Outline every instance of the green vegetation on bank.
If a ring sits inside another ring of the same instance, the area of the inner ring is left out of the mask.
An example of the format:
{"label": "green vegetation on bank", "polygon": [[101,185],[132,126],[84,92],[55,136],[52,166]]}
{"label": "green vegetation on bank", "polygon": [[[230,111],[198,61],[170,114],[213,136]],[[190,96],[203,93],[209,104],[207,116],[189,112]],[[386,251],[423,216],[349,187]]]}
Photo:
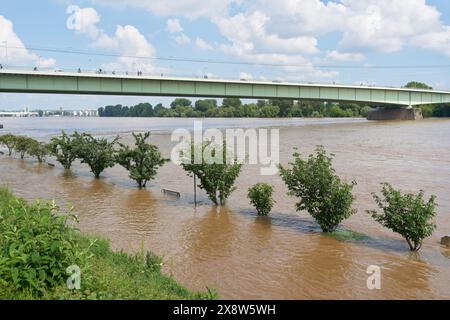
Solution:
{"label": "green vegetation on bank", "polygon": [[[179,117],[183,118],[188,117],[211,117],[230,118],[234,117],[247,118],[269,118],[310,117],[367,117],[367,115],[375,106],[371,106],[357,103],[331,102],[285,99],[279,99],[259,100],[255,103],[243,104],[239,98],[224,98],[220,107],[216,99],[198,99],[194,104],[191,100],[184,98],[176,98],[170,104],[170,108],[167,108],[160,104],[153,106],[149,103],[140,103],[134,106],[112,105],[98,108],[99,117]],[[435,104],[420,106],[424,117],[450,117],[450,104]],[[403,87],[410,88],[430,90],[433,88],[426,84],[412,80]]]}
{"label": "green vegetation on bank", "polygon": [[[0,188],[0,299],[213,299],[218,297],[213,289],[203,293],[191,292],[180,285],[174,280],[161,272],[161,259],[150,252],[131,255],[121,252],[113,252],[110,248],[108,241],[80,233],[74,226],[75,218],[70,212],[64,212],[52,202],[37,201],[30,203],[16,197],[5,188]],[[73,279],[67,269],[75,266],[80,269],[79,288],[69,289],[68,283],[72,283]]]}
{"label": "green vegetation on bank", "polygon": [[230,118],[234,117],[251,118],[303,117],[366,117],[368,112],[373,108],[353,103],[331,103],[316,101],[296,101],[289,99],[281,99],[259,100],[255,103],[243,104],[239,98],[224,98],[221,106],[218,105],[217,100],[213,99],[202,99],[198,100],[193,104],[191,100],[184,98],[176,98],[170,105],[169,109],[160,104],[153,106],[149,103],[141,103],[131,107],[119,105],[102,107],[98,109],[100,117],[179,117],[183,118],[188,117],[211,117]]}

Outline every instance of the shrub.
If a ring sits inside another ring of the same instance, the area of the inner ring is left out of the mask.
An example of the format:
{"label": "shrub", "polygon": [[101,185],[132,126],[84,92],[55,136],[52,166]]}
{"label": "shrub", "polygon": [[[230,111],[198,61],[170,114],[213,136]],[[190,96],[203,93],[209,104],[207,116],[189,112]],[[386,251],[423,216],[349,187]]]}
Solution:
{"label": "shrub", "polygon": [[137,182],[140,188],[145,188],[148,181],[152,179],[156,176],[157,170],[160,167],[169,160],[163,158],[157,146],[147,143],[146,141],[150,135],[150,131],[143,134],[138,134],[132,133],[135,140],[135,148],[133,149],[121,143],[116,159],[118,163],[129,171],[129,177]]}
{"label": "shrub", "polygon": [[250,199],[250,203],[255,207],[259,215],[268,215],[270,212],[275,202],[272,197],[273,189],[271,185],[263,183],[258,183],[248,189],[248,198]]}
{"label": "shrub", "polygon": [[56,157],[56,160],[61,163],[62,166],[67,170],[69,170],[73,162],[77,157],[80,136],[76,131],[72,136],[67,135],[63,130],[61,136],[57,137],[53,137],[49,145],[50,154]]}
{"label": "shrub", "polygon": [[382,197],[372,193],[374,199],[380,209],[382,209],[382,213],[378,213],[374,210],[366,211],[378,222],[384,226],[403,236],[406,240],[409,246],[411,251],[416,251],[420,250],[424,238],[431,236],[436,226],[432,221],[436,214],[435,210],[437,205],[435,201],[436,196],[432,195],[426,203],[424,197],[424,192],[421,191],[417,194],[408,193],[403,195],[400,191],[396,190],[388,183],[383,183],[381,192]]}
{"label": "shrub", "polygon": [[[187,149],[181,152],[182,161],[181,165],[186,172],[191,176],[195,175],[200,181],[198,186],[206,192],[210,200],[216,205],[224,205],[227,199],[236,188],[234,184],[241,171],[242,164],[237,162],[236,158],[230,161],[230,155],[227,150],[225,140],[222,144],[215,144],[208,141],[200,145],[196,146],[192,143]],[[201,154],[201,163],[195,163],[195,154]]]}
{"label": "shrub", "polygon": [[107,168],[112,167],[116,164],[115,153],[114,147],[117,143],[118,137],[111,142],[110,142],[105,138],[101,138],[97,139],[93,137],[89,134],[82,134],[79,138],[77,152],[77,156],[81,161],[89,166],[92,172],[95,176],[95,178],[99,178],[100,174]]}
{"label": "shrub", "polygon": [[294,153],[294,162],[290,163],[293,168],[287,169],[280,166],[280,174],[289,189],[289,194],[300,198],[300,201],[296,204],[297,210],[306,210],[318,223],[324,232],[333,232],[341,222],[356,212],[351,206],[354,199],[352,192],[355,182],[347,183],[343,183],[337,175],[332,167],[332,159],[333,155],[328,155],[322,146],[318,146],[314,154],[309,155],[308,160],[303,160],[299,153]]}
{"label": "shrub", "polygon": [[4,135],[0,135],[0,145],[4,145],[8,150],[8,155],[11,156],[16,142],[16,136],[15,136],[11,134],[6,134]]}
{"label": "shrub", "polygon": [[15,139],[14,150],[20,154],[21,159],[23,159],[28,150],[28,149],[30,145],[34,140],[28,137],[20,136],[16,136]]}
{"label": "shrub", "polygon": [[49,152],[48,145],[42,142],[37,141],[33,139],[31,139],[28,145],[27,152],[30,156],[34,157],[37,159],[39,163],[42,163],[45,159]]}
{"label": "shrub", "polygon": [[0,284],[11,287],[17,290],[27,290],[31,292],[44,293],[46,289],[63,284],[67,280],[66,268],[73,264],[82,265],[80,256],[76,254],[77,246],[72,229],[67,223],[73,216],[69,214],[61,215],[58,207],[53,203],[44,203],[39,201],[29,204],[12,196],[7,190],[0,189]]}

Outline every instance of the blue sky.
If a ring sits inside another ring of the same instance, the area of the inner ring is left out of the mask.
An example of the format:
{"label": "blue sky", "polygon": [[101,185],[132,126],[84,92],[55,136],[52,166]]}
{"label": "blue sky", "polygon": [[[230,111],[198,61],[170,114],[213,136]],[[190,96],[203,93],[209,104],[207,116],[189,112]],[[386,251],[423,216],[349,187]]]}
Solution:
{"label": "blue sky", "polygon": [[[438,89],[450,89],[450,2],[443,0],[337,0],[331,1],[309,0],[211,0],[207,1],[197,0],[85,0],[81,1],[47,0],[36,1],[20,0],[3,0],[0,5],[0,64],[12,68],[37,66],[42,69],[67,69],[131,71],[140,70],[150,74],[197,76],[206,75],[221,78],[244,78],[312,82],[363,83],[396,86],[400,86],[411,80],[424,81]],[[11,94],[0,94],[0,109],[46,108],[87,109],[115,103],[132,104],[143,101],[167,103],[171,99],[154,97],[123,97]],[[220,61],[225,63],[214,63],[169,61],[165,58]],[[66,52],[83,51],[86,55]]]}

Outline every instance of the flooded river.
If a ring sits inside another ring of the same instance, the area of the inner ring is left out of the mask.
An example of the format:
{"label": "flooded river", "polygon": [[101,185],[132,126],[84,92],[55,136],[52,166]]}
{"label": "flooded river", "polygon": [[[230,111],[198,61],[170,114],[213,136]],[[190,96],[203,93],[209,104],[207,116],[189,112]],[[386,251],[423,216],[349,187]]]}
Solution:
{"label": "flooded river", "polygon": [[[222,298],[265,299],[354,299],[375,298],[388,299],[421,298],[428,299],[441,298],[450,299],[450,251],[439,244],[440,237],[450,233],[450,120],[428,120],[412,122],[371,122],[353,119],[292,119],[286,120],[204,119],[204,128],[251,127],[272,127],[280,129],[280,160],[283,165],[290,161],[294,146],[307,155],[318,143],[335,155],[334,164],[338,174],[347,181],[356,180],[358,184],[355,188],[357,214],[344,222],[342,228],[366,235],[360,240],[337,239],[323,234],[307,213],[295,211],[295,199],[286,195],[287,190],[279,176],[261,176],[257,165],[246,165],[237,181],[237,189],[230,198],[226,207],[214,208],[203,193],[199,191],[200,206],[193,207],[193,182],[181,168],[172,163],[165,164],[147,190],[138,190],[121,166],[106,170],[100,180],[93,179],[87,167],[76,162],[71,174],[65,173],[59,165],[53,168],[28,160],[11,159],[0,155],[0,184],[9,186],[15,193],[28,199],[36,198],[55,199],[63,205],[72,204],[79,218],[81,231],[99,234],[110,239],[114,249],[132,252],[145,248],[165,257],[165,271],[188,288],[202,290],[208,287],[216,288]],[[388,182],[404,191],[413,192],[424,189],[427,195],[436,194],[438,203],[437,230],[425,243],[420,253],[412,254],[401,237],[375,223],[365,210],[375,208],[370,193],[379,191],[379,182]],[[175,143],[170,142],[170,131],[175,128],[193,129],[193,119],[67,118],[0,118],[5,127],[2,131],[29,135],[46,141],[62,129],[87,131],[97,135],[121,135],[124,142],[131,142],[131,131],[154,130],[151,141],[159,146],[168,158]],[[246,188],[258,182],[274,184],[276,204],[269,218],[257,217],[246,197]],[[381,290],[368,290],[366,285],[368,265],[381,266]],[[161,187],[181,192],[181,199],[163,196]]]}

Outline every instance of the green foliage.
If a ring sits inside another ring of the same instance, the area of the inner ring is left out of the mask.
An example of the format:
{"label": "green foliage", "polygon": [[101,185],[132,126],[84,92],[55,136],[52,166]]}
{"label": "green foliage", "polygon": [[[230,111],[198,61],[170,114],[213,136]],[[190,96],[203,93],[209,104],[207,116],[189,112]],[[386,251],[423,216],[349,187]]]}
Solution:
{"label": "green foliage", "polygon": [[257,209],[258,215],[262,215],[264,216],[269,214],[275,202],[272,197],[273,191],[273,186],[265,183],[258,183],[248,189],[248,198],[250,199],[250,203]]}
{"label": "green foliage", "polygon": [[163,158],[157,146],[149,144],[145,141],[150,137],[150,132],[146,132],[145,134],[138,134],[132,133],[135,140],[135,148],[132,149],[128,146],[120,143],[120,149],[117,154],[116,161],[118,163],[129,171],[129,177],[137,182],[140,188],[145,188],[148,181],[153,179],[157,173],[157,169],[169,160]]}
{"label": "green foliage", "polygon": [[434,108],[432,105],[421,105],[420,108],[422,112],[423,117],[426,118],[431,117],[433,116],[433,112]]}
{"label": "green foliage", "polygon": [[93,137],[89,134],[84,133],[80,135],[80,136],[77,142],[78,145],[77,150],[77,156],[81,161],[89,166],[92,172],[95,176],[95,178],[99,178],[100,175],[106,168],[113,167],[116,163],[115,151],[114,148],[118,140],[117,136],[113,141],[109,142],[106,138],[101,138],[97,139]]}
{"label": "green foliage", "polygon": [[436,197],[432,195],[429,200],[425,202],[424,197],[424,192],[421,191],[417,194],[408,193],[403,195],[400,191],[396,190],[388,183],[383,183],[381,192],[382,197],[372,193],[374,199],[378,206],[383,212],[378,214],[375,210],[367,211],[375,220],[384,226],[403,236],[406,240],[409,246],[411,251],[416,251],[420,250],[424,238],[431,236],[436,226],[433,221],[436,214],[435,210],[437,205],[435,202]]}
{"label": "green foliage", "polygon": [[298,210],[306,210],[318,223],[324,232],[333,232],[341,222],[356,212],[351,206],[354,199],[352,192],[355,182],[349,184],[341,182],[341,179],[335,174],[335,170],[332,167],[332,159],[333,155],[328,155],[322,146],[318,146],[314,154],[309,155],[308,160],[303,160],[299,153],[294,153],[294,162],[289,164],[293,167],[289,169],[280,166],[280,174],[289,189],[289,194],[300,198],[300,200],[296,205]]}
{"label": "green foliage", "polygon": [[14,150],[20,154],[21,159],[23,159],[29,148],[30,144],[31,142],[32,144],[33,139],[23,136],[16,136],[15,139]]}
{"label": "green foliage", "polygon": [[11,156],[15,146],[16,140],[16,136],[15,136],[11,134],[6,134],[4,135],[0,135],[0,145],[1,145],[5,146],[8,150],[8,155]]}
{"label": "green foliage", "polygon": [[61,136],[57,137],[53,137],[49,145],[50,154],[56,157],[57,161],[61,163],[61,164],[66,170],[70,169],[73,162],[77,157],[79,144],[80,135],[76,131],[72,136],[67,135],[63,130]]}
{"label": "green foliage", "polygon": [[195,110],[203,113],[208,111],[209,110],[215,110],[217,107],[217,100],[213,99],[200,99],[195,102]]}
{"label": "green foliage", "polygon": [[[224,205],[227,199],[236,188],[234,184],[241,171],[242,164],[237,162],[236,158],[232,157],[226,147],[226,143],[224,139],[223,144],[214,144],[210,141],[205,142],[197,146],[192,143],[188,149],[181,152],[183,160],[182,164],[183,169],[191,176],[195,175],[200,181],[198,186],[206,192],[210,200],[216,205]],[[200,161],[195,161],[195,154],[200,155]]]}
{"label": "green foliage", "polygon": [[421,89],[432,90],[433,88],[424,83],[415,81],[409,81],[405,86],[405,88],[410,88]]}
{"label": "green foliage", "polygon": [[99,116],[104,117],[221,117],[225,118],[238,117],[264,118],[287,117],[365,117],[371,108],[361,104],[339,102],[341,103],[330,103],[319,101],[303,101],[295,102],[291,99],[281,99],[259,100],[255,103],[243,104],[239,98],[223,98],[222,106],[218,107],[216,99],[200,99],[196,101],[194,107],[191,100],[183,98],[177,98],[170,104],[170,108],[166,108],[160,103],[153,108],[149,103],[141,103],[137,105],[128,107],[120,105],[103,107],[99,108]]}
{"label": "green foliage", "polygon": [[[161,273],[162,259],[150,252],[133,255],[112,251],[108,241],[94,237],[82,235],[67,223],[72,215],[61,215],[59,209],[52,203],[28,203],[13,196],[8,190],[0,188],[0,300],[9,299],[175,299],[218,299],[217,291],[209,289],[205,292],[190,292],[175,281]],[[74,264],[81,267],[81,290],[68,290],[66,283],[68,276],[66,268]]]}
{"label": "green foliage", "polygon": [[16,198],[3,189],[0,194],[0,246],[1,250],[0,263],[0,283],[16,290],[22,289],[41,294],[48,288],[63,284],[67,280],[66,268],[74,264],[82,265],[82,255],[77,253],[78,249],[74,237],[73,229],[66,223],[73,217],[70,213],[66,214],[60,214],[60,210],[53,202],[45,203],[38,201],[32,204]]}
{"label": "green foliage", "polygon": [[27,152],[30,156],[35,157],[38,161],[40,163],[44,162],[45,159],[49,152],[49,150],[48,145],[42,142],[37,141],[33,139],[31,139],[28,146],[27,151]]}
{"label": "green foliage", "polygon": [[240,99],[238,98],[224,98],[222,103],[222,107],[229,107],[236,108],[241,107],[242,103]]}
{"label": "green foliage", "polygon": [[174,99],[170,105],[171,109],[175,109],[178,107],[191,107],[192,103],[192,101],[188,99],[184,98],[176,98],[175,101]]}

